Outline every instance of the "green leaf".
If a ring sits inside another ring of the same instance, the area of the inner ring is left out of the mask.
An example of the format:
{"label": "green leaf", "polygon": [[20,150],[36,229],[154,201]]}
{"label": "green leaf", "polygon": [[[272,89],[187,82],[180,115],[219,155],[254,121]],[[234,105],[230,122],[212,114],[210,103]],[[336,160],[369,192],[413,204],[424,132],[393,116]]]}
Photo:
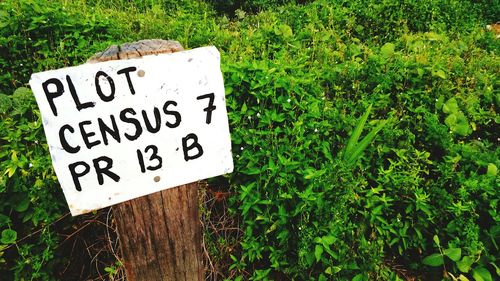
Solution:
{"label": "green leaf", "polygon": [[443,251],[444,255],[448,256],[450,259],[456,262],[457,262],[460,260],[461,256],[461,248],[448,248],[450,249],[446,249]]}
{"label": "green leaf", "polygon": [[259,168],[255,167],[250,167],[246,169],[241,171],[242,174],[251,175],[253,175],[260,174],[261,170]]}
{"label": "green leaf", "polygon": [[394,53],[395,49],[395,45],[391,43],[385,43],[381,48],[381,55],[386,58],[392,56]]}
{"label": "green leaf", "polygon": [[21,201],[17,203],[15,207],[14,206],[15,211],[19,212],[23,212],[27,210],[29,206],[30,202],[30,198],[27,196],[21,200]]}
{"label": "green leaf", "polygon": [[10,217],[9,217],[5,215],[0,213],[0,227],[1,227],[11,222],[11,221]]}
{"label": "green leaf", "polygon": [[358,140],[362,132],[363,128],[370,113],[372,107],[371,103],[369,106],[358,122],[350,137],[346,146],[344,156],[344,160],[347,160],[348,156],[352,153],[352,151],[358,142]]}
{"label": "green leaf", "polygon": [[325,271],[326,274],[332,275],[332,268],[330,267],[328,267]]}
{"label": "green leaf", "polygon": [[333,235],[329,235],[327,236],[323,236],[322,239],[323,242],[328,245],[331,245],[337,240],[336,237],[332,236]]}
{"label": "green leaf", "polygon": [[487,170],[487,175],[492,176],[496,176],[497,174],[498,169],[497,169],[496,165],[492,163],[488,163]]}
{"label": "green leaf", "polygon": [[463,136],[467,136],[471,131],[471,129],[467,119],[464,114],[460,111],[456,111],[458,112],[452,113],[445,119],[445,123],[450,129],[452,131],[458,134]]}
{"label": "green leaf", "polygon": [[438,71],[434,71],[433,70],[432,75],[443,79],[446,79],[446,75],[444,71],[442,70],[436,70]]}
{"label": "green leaf", "polygon": [[453,97],[446,101],[446,102],[443,106],[443,112],[446,113],[455,113],[459,111],[458,103],[454,97]]}
{"label": "green leaf", "polygon": [[436,235],[434,235],[433,238],[433,240],[438,247],[440,247],[440,241],[438,236]]}
{"label": "green leaf", "polygon": [[418,76],[421,78],[424,74],[424,69],[420,68],[418,68],[417,71]]}
{"label": "green leaf", "polygon": [[317,262],[319,262],[321,258],[321,256],[323,252],[323,248],[322,246],[317,244],[315,247],[315,252],[314,252],[316,259]]}
{"label": "green leaf", "polygon": [[0,10],[0,28],[4,28],[8,26],[10,21],[9,20],[10,14],[3,10]]}
{"label": "green leaf", "polygon": [[491,275],[489,271],[486,268],[482,267],[476,267],[476,268],[472,270],[472,274],[473,278],[477,281],[491,281],[493,280]]}
{"label": "green leaf", "polygon": [[365,149],[373,140],[381,129],[384,127],[387,122],[387,120],[383,120],[385,121],[382,121],[369,133],[363,139],[356,147],[355,149],[350,156],[347,161],[348,165],[352,165],[356,161],[358,157],[360,157],[362,153]]}
{"label": "green leaf", "polygon": [[325,271],[326,274],[332,275],[337,273],[341,271],[342,269],[342,268],[338,266],[334,266],[332,267],[328,267]]}
{"label": "green leaf", "polygon": [[354,277],[352,280],[353,281],[363,281],[368,280],[367,276],[363,273],[360,273],[355,276]]}
{"label": "green leaf", "polygon": [[430,266],[439,266],[443,264],[444,262],[443,256],[439,253],[437,253],[426,257],[423,259],[423,263]]}
{"label": "green leaf", "polygon": [[461,272],[468,273],[472,264],[474,263],[473,259],[468,256],[464,256],[461,261],[456,262],[458,268]]}
{"label": "green leaf", "polygon": [[460,274],[457,279],[460,281],[469,281],[469,279],[463,275],[461,274]]}
{"label": "green leaf", "polygon": [[293,36],[293,32],[290,26],[286,25],[287,24],[282,24],[281,26],[280,24],[280,28],[281,34],[284,36],[282,37],[288,38]]}
{"label": "green leaf", "polygon": [[25,96],[23,95],[31,96],[32,94],[32,92],[30,88],[24,87],[20,87],[18,88],[14,91],[13,95],[18,96]]}
{"label": "green leaf", "polygon": [[17,232],[13,230],[9,229],[4,229],[6,230],[3,230],[1,235],[0,242],[4,244],[10,244],[15,242],[17,238]]}

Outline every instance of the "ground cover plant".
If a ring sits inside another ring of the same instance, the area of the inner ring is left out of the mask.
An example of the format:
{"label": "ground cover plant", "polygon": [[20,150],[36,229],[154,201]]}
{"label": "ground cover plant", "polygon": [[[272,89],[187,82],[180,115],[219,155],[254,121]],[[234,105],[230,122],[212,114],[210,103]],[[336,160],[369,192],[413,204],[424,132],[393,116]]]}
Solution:
{"label": "ground cover plant", "polygon": [[[412,0],[398,1],[174,1],[84,1],[8,0],[0,3],[0,183],[0,276],[6,280],[38,280],[119,279],[121,266],[109,237],[114,237],[109,210],[71,219],[51,165],[38,109],[26,82],[32,72],[79,64],[108,45],[148,38],[177,39],[186,49],[213,44],[221,51],[236,171],[230,175],[209,180],[209,188],[201,190],[207,254],[207,277],[220,280],[497,280],[500,275],[498,266],[500,234],[498,166],[499,160],[499,41],[485,26],[499,20],[499,1]],[[86,258],[78,258],[77,252],[86,252]]]}

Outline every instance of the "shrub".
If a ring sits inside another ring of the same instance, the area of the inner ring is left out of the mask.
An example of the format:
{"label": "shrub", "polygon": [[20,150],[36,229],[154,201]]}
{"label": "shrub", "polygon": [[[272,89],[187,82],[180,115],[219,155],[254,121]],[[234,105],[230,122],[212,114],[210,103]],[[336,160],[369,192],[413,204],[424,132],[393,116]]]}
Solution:
{"label": "shrub", "polygon": [[[425,280],[450,276],[459,280],[492,280],[498,276],[498,172],[499,162],[497,109],[500,104],[497,88],[499,42],[481,26],[495,14],[486,1],[317,1],[301,5],[276,1],[238,2],[237,8],[256,14],[238,12],[238,20],[216,15],[216,11],[204,2],[140,1],[92,1],[93,7],[86,6],[84,1],[68,4],[24,0],[20,2],[6,1],[1,4],[0,63],[6,71],[0,78],[0,173],[0,274],[10,279],[53,279],[62,260],[55,249],[60,245],[59,237],[51,227],[66,211],[49,158],[36,105],[25,85],[31,72],[81,63],[91,54],[112,43],[157,37],[178,40],[187,48],[213,44],[221,50],[235,165],[234,174],[213,181],[230,185],[229,213],[240,221],[241,235],[217,242],[209,234],[204,238],[218,261],[232,261],[224,275],[237,280],[394,280],[409,278]],[[111,262],[107,272],[116,272],[116,263]],[[63,227],[69,228],[76,220],[67,220]],[[229,13],[237,6],[225,6]]]}

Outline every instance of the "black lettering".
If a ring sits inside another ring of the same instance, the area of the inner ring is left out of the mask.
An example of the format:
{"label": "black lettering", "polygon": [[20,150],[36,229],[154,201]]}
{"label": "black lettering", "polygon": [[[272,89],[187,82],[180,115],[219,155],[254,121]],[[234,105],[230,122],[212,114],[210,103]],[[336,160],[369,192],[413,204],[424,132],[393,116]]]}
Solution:
{"label": "black lettering", "polygon": [[130,72],[135,71],[138,69],[135,67],[128,67],[123,69],[122,69],[117,72],[117,74],[125,74],[130,91],[133,96],[135,94],[135,90],[132,83],[130,75]]}
{"label": "black lettering", "polygon": [[[182,143],[185,161],[197,159],[203,155],[203,151],[202,147],[198,142],[198,138],[196,134],[192,133],[185,136],[187,137],[182,138]],[[193,149],[196,148],[197,150],[196,154],[191,156],[189,155],[189,151]],[[192,140],[193,142],[188,146],[187,144],[188,140]]]}
{"label": "black lettering", "polygon": [[67,75],[66,78],[70,92],[78,110],[85,109],[85,108],[94,107],[94,103],[92,102],[86,102],[82,104],[76,92],[76,90],[69,75]]}
{"label": "black lettering", "polygon": [[208,93],[210,94],[202,95],[197,97],[197,100],[206,99],[204,98],[209,98],[209,102],[207,107],[203,110],[207,113],[206,116],[206,124],[210,124],[211,123],[212,113],[216,108],[216,106],[214,106],[214,100],[215,98],[214,93]]}
{"label": "black lettering", "polygon": [[146,172],[146,169],[152,171],[159,169],[162,167],[162,159],[158,154],[158,148],[154,145],[148,145],[145,150],[146,154],[149,150],[152,150],[152,153],[149,159],[150,162],[154,160],[158,161],[157,165],[145,167],[144,158],[142,152],[138,148],[137,152],[136,150],[138,158],[140,167],[141,168],[141,172],[144,173]]}
{"label": "black lettering", "polygon": [[145,167],[143,155],[141,151],[142,150],[137,149],[137,155],[140,167],[142,173],[145,173],[146,169]]}
{"label": "black lettering", "polygon": [[[42,87],[47,98],[47,100],[54,115],[57,116],[57,109],[54,103],[54,99],[57,97],[61,96],[64,92],[64,87],[62,83],[59,79],[55,78],[52,78],[42,83]],[[49,85],[51,85],[51,84],[56,86],[56,90],[52,92],[48,89]]]}
{"label": "black lettering", "polygon": [[136,130],[134,135],[131,135],[126,133],[124,134],[127,139],[131,141],[136,140],[142,133],[142,128],[140,123],[137,119],[128,117],[125,115],[128,113],[134,115],[137,113],[131,108],[124,108],[120,113],[120,118],[123,122],[132,124],[135,126]]}
{"label": "black lettering", "polygon": [[181,122],[181,116],[179,112],[177,111],[168,110],[168,106],[170,105],[177,106],[177,103],[174,101],[168,101],[164,103],[163,110],[166,115],[172,115],[175,117],[175,121],[174,123],[170,123],[169,121],[166,122],[166,126],[170,128],[175,128],[179,126]]}
{"label": "black lettering", "polygon": [[[102,100],[106,102],[112,101],[114,98],[115,91],[115,87],[113,79],[104,72],[99,70],[96,74],[95,79],[95,85],[97,93]],[[104,76],[108,81],[110,89],[110,94],[107,96],[103,94],[100,84],[100,76]]]}
{"label": "black lettering", "polygon": [[59,136],[61,144],[64,150],[70,153],[76,153],[80,150],[80,146],[76,146],[74,147],[70,145],[69,144],[64,133],[65,130],[67,130],[71,133],[74,133],[74,129],[70,125],[66,124],[62,126],[59,131]]}
{"label": "black lettering", "polygon": [[[110,158],[105,156],[101,156],[93,160],[93,164],[96,172],[99,185],[103,185],[104,181],[103,174],[105,174],[116,182],[119,182],[120,177],[116,174],[109,170],[113,167],[113,160]],[[107,164],[103,167],[101,167],[99,163],[101,162],[105,162]]]}
{"label": "black lettering", "polygon": [[151,161],[156,160],[158,161],[158,164],[155,166],[148,166],[147,169],[153,171],[158,169],[162,167],[162,159],[159,155],[158,157],[158,148],[154,145],[150,145],[146,147],[145,151],[147,154],[148,150],[152,149],[153,151],[149,160]]}
{"label": "black lettering", "polygon": [[107,135],[109,134],[112,137],[119,143],[120,143],[120,136],[116,121],[114,116],[110,115],[111,124],[112,128],[105,124],[103,120],[99,117],[98,120],[99,127],[103,141],[104,145],[108,145],[108,139]]}
{"label": "black lettering", "polygon": [[146,127],[147,130],[152,133],[155,133],[159,131],[161,127],[161,118],[159,109],[156,107],[154,107],[154,111],[155,123],[155,127],[152,126],[150,121],[145,110],[142,110],[142,114]]}
{"label": "black lettering", "polygon": [[89,125],[92,124],[91,121],[86,120],[79,123],[80,132],[87,148],[89,149],[101,143],[101,141],[100,140],[96,140],[92,142],[89,141],[89,138],[97,134],[94,133],[96,132],[87,132],[84,127],[85,125]]}
{"label": "black lettering", "polygon": [[[77,191],[81,191],[81,185],[79,179],[81,177],[85,175],[90,171],[90,167],[87,163],[82,161],[79,161],[68,165],[71,175],[73,179],[74,184]],[[76,167],[79,166],[83,166],[84,168],[85,169],[81,172],[76,172]]]}

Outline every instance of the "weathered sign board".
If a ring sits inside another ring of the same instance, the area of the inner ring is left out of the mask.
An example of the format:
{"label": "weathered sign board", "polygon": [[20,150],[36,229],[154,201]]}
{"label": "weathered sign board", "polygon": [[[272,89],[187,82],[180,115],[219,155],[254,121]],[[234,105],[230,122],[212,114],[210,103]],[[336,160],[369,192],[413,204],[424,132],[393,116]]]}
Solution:
{"label": "weathered sign board", "polygon": [[223,174],[232,172],[233,164],[222,74],[220,68],[220,55],[215,47],[205,47],[171,54],[152,55],[135,59],[110,61],[36,73],[31,76],[30,84],[40,109],[54,168],[73,216],[78,215],[172,187]]}

